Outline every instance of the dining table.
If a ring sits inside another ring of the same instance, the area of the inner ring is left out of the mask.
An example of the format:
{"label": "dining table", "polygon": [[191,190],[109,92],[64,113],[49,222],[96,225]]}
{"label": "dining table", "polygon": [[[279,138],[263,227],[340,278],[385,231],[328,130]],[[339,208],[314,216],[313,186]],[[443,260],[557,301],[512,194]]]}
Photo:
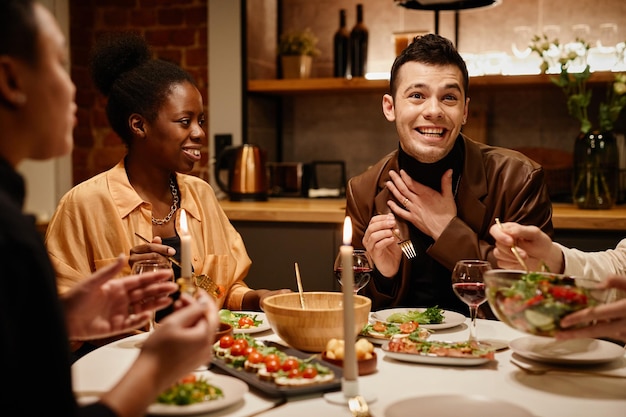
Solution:
{"label": "dining table", "polygon": [[[470,398],[474,401],[486,400],[488,404],[493,403],[492,411],[483,416],[507,417],[508,406],[525,411],[519,415],[539,417],[626,417],[626,358],[623,353],[609,364],[569,366],[562,372],[549,372],[539,375],[533,375],[516,366],[513,361],[526,366],[548,366],[520,354],[510,347],[512,342],[530,337],[497,320],[477,319],[478,338],[500,345],[502,349],[495,352],[495,359],[475,365],[427,363],[399,360],[390,357],[379,344],[374,346],[377,357],[377,369],[374,373],[357,378],[359,392],[367,399],[371,417],[396,417],[391,411],[397,403],[408,402],[414,410],[405,412],[407,417],[422,415],[420,409],[429,409],[429,417],[437,416],[428,406],[434,401],[447,401],[448,407],[458,398]],[[112,387],[127,370],[140,351],[142,342],[149,334],[138,334],[111,343],[88,353],[72,365],[73,388],[80,401],[93,401],[98,394]],[[276,397],[267,395],[251,387],[238,402],[225,408],[200,414],[215,417],[244,417],[261,416],[265,417],[352,416],[348,406],[340,401],[329,401],[330,396],[321,391],[297,396]],[[470,318],[455,327],[434,331],[429,339],[454,342],[468,340]],[[282,343],[280,338],[271,329],[252,335],[255,339]],[[467,415],[467,409],[458,409],[458,415]],[[219,370],[208,363],[208,372]]]}

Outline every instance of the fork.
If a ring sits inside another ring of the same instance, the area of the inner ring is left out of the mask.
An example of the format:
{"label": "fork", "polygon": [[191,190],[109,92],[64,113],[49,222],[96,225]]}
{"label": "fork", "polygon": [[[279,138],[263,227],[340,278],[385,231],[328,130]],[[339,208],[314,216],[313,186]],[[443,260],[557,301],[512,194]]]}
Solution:
{"label": "fork", "polygon": [[[529,270],[529,269],[527,265],[519,253],[516,245],[514,243],[513,246],[510,248],[512,253],[513,253],[517,260],[520,265],[525,269],[528,274]],[[500,221],[498,217],[495,218],[495,223],[498,225],[501,230],[504,230],[504,228]]]}
{"label": "fork", "polygon": [[205,274],[198,275],[192,274],[196,284],[198,287],[202,288],[210,294],[217,298],[219,298],[223,295],[221,290],[214,280]]}
{"label": "fork", "polygon": [[[219,287],[215,282],[215,281],[205,274],[199,275],[192,274],[192,278],[195,280],[195,285],[201,287],[211,295],[219,299],[222,295],[221,291]],[[167,259],[179,267],[181,267],[180,263],[172,256],[168,256]],[[134,235],[142,240],[147,243],[151,243],[148,239],[137,233]]]}
{"label": "fork", "polygon": [[410,260],[416,257],[417,255],[416,251],[411,240],[407,239],[403,240],[399,234],[397,233],[395,229],[392,229],[392,232],[396,238],[397,238],[401,241],[397,243],[400,247],[405,256]]}

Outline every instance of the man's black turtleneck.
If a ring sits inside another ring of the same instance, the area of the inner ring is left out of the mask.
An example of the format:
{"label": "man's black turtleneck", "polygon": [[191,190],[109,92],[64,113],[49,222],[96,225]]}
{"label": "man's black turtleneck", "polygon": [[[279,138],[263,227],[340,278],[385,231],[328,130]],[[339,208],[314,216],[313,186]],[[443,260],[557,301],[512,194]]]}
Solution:
{"label": "man's black turtleneck", "polygon": [[464,156],[464,147],[462,138],[459,135],[451,151],[442,159],[433,163],[424,163],[418,161],[408,154],[400,147],[398,158],[399,167],[405,171],[413,179],[437,191],[441,192],[441,178],[446,171],[451,168],[453,169],[453,192],[455,192],[463,166]]}
{"label": "man's black turtleneck", "polygon": [[[410,288],[404,300],[400,300],[400,305],[416,305],[426,307],[430,307],[437,304],[443,308],[466,314],[468,307],[453,294],[450,276],[450,271],[433,259],[425,254],[434,241],[433,239],[409,223],[409,231],[411,239],[418,255],[412,262]],[[456,193],[464,161],[464,145],[460,135],[452,149],[442,160],[432,163],[422,163],[411,157],[400,148],[398,157],[399,167],[407,172],[412,179],[441,193],[441,178],[448,169],[453,168],[452,188],[454,195]]]}

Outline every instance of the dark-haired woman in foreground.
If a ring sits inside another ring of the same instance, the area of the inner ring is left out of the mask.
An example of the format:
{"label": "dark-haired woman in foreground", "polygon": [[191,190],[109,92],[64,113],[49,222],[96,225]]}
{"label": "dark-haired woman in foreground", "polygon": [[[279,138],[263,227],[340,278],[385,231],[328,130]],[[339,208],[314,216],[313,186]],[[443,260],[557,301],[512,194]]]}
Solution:
{"label": "dark-haired woman in foreground", "polygon": [[145,342],[137,358],[117,384],[102,395],[96,404],[79,408],[72,389],[69,340],[111,336],[128,331],[146,323],[155,308],[162,308],[172,301],[166,296],[176,290],[176,285],[168,281],[167,273],[156,273],[113,279],[127,260],[118,256],[109,267],[103,268],[59,297],[55,283],[55,275],[32,217],[22,214],[25,191],[23,179],[15,169],[25,158],[43,160],[65,155],[71,151],[76,108],[74,100],[75,88],[65,68],[67,57],[65,40],[53,16],[41,5],[31,0],[1,0],[0,8],[0,250],[4,258],[0,291],[0,364],[4,385],[0,395],[4,414],[10,416],[112,416],[125,417],[142,416],[158,394],[180,378],[211,359],[214,332],[219,321],[216,303],[202,290],[197,299],[184,295],[176,302],[177,308]]}

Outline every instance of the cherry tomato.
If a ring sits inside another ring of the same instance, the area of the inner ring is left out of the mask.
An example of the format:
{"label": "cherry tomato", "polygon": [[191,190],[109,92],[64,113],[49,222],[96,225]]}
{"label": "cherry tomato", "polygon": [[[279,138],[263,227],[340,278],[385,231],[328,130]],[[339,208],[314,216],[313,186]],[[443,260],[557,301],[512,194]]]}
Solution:
{"label": "cherry tomato", "polygon": [[299,362],[297,359],[293,358],[288,358],[282,363],[281,368],[283,371],[288,372],[292,370],[293,369],[298,369],[299,367]]}
{"label": "cherry tomato", "polygon": [[318,372],[316,368],[311,366],[308,366],[303,370],[302,375],[303,378],[310,379],[315,378],[318,374]]}
{"label": "cherry tomato", "polygon": [[410,321],[411,322],[401,323],[399,327],[401,332],[405,334],[409,334],[416,330],[418,328],[418,324],[416,322]]}
{"label": "cherry tomato", "polygon": [[248,362],[252,364],[256,364],[263,363],[264,361],[264,355],[259,352],[255,350],[254,351],[250,353],[247,357]]}
{"label": "cherry tomato", "polygon": [[233,344],[240,344],[243,346],[244,350],[249,346],[249,344],[247,340],[243,338],[236,338]]}
{"label": "cherry tomato", "polygon": [[224,349],[228,348],[232,346],[234,342],[234,339],[232,335],[225,335],[220,338],[219,343],[220,348],[224,348]]}
{"label": "cherry tomato", "polygon": [[196,377],[194,374],[191,374],[187,375],[180,380],[181,383],[192,383],[196,382]]}
{"label": "cherry tomato", "polygon": [[290,369],[287,373],[287,377],[290,378],[298,378],[302,376],[302,375],[299,369],[297,368],[292,368],[294,369]]}
{"label": "cherry tomato", "polygon": [[266,368],[267,371],[271,373],[277,372],[281,369],[281,365],[279,360],[275,359],[271,359],[269,360],[268,361],[267,356],[264,361]]}
{"label": "cherry tomato", "polygon": [[246,350],[248,346],[244,339],[245,344],[237,341],[239,340],[243,340],[243,339],[239,339],[231,346],[230,350],[230,354],[233,356],[241,356],[245,355]]}
{"label": "cherry tomato", "polygon": [[239,328],[247,328],[254,327],[254,321],[251,317],[247,316],[243,316],[239,318],[238,323]]}
{"label": "cherry tomato", "polygon": [[587,304],[587,297],[579,291],[577,291],[565,286],[555,286],[550,288],[550,292],[555,299],[575,304]]}
{"label": "cherry tomato", "polygon": [[249,346],[245,348],[244,353],[245,356],[249,356],[251,354],[256,351],[256,348],[252,346]]}
{"label": "cherry tomato", "polygon": [[378,321],[372,326],[372,329],[377,332],[383,333],[386,331],[387,327],[385,323]]}
{"label": "cherry tomato", "polygon": [[279,363],[279,366],[281,361],[279,356],[278,355],[274,353],[270,353],[270,354],[265,355],[264,362],[266,363],[270,361],[275,361]]}

